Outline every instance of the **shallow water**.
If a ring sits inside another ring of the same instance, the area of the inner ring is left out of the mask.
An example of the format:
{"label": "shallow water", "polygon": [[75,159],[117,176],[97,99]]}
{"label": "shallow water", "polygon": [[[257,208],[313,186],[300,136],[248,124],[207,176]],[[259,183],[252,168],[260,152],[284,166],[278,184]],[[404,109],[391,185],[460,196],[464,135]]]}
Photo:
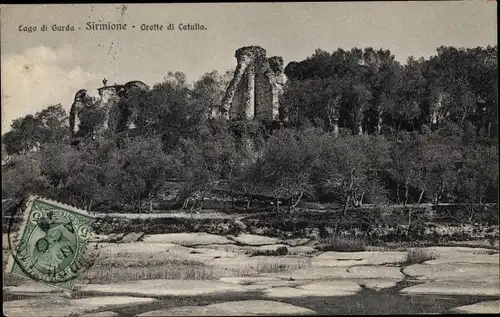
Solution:
{"label": "shallow water", "polygon": [[[398,293],[402,289],[418,283],[403,281],[393,288],[376,291],[365,288],[356,294],[348,296],[326,297],[276,298],[263,297],[260,292],[242,293],[229,293],[216,295],[194,296],[187,297],[181,296],[153,297],[160,300],[154,303],[114,309],[105,308],[98,311],[106,311],[113,310],[123,317],[131,317],[145,312],[173,307],[207,305],[229,301],[256,300],[278,301],[314,310],[319,315],[367,315],[406,314],[426,314],[435,313],[440,314],[447,313],[450,309],[460,306],[472,304],[482,301],[497,300],[496,296],[467,296],[445,295],[405,295]],[[79,297],[85,297],[96,296],[90,292],[85,294],[79,294]]]}
{"label": "shallow water", "polygon": [[[133,316],[154,310],[185,306],[202,306],[231,301],[257,300],[276,301],[314,310],[320,315],[343,314],[343,315],[374,314],[437,314],[448,313],[450,309],[483,301],[498,300],[498,296],[431,295],[433,294],[413,295],[400,294],[401,289],[425,282],[416,282],[412,277],[405,274],[404,281],[397,283],[395,287],[377,291],[365,288],[353,295],[345,296],[286,298],[264,297],[262,292],[227,293],[215,295],[187,296],[141,296],[124,293],[118,294],[76,291],[73,298],[116,296],[150,297],[159,300],[154,302],[119,308],[108,306],[95,311],[114,311],[125,317]],[[48,299],[52,296],[59,296],[57,294],[16,295],[3,291],[3,300],[8,301],[35,298],[44,298]],[[16,285],[23,282],[11,278],[6,285]],[[129,261],[127,257],[123,263],[118,259],[114,259],[128,269]],[[43,305],[50,310],[50,305]]]}

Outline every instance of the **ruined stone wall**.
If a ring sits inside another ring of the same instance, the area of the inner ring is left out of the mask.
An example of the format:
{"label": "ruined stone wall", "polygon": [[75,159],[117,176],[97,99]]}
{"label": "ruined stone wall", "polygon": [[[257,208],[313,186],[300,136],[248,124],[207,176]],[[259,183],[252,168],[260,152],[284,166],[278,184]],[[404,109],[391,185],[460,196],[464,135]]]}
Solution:
{"label": "ruined stone wall", "polygon": [[[139,113],[142,110],[145,97],[142,93],[149,91],[149,86],[140,81],[130,81],[124,85],[118,92],[118,96],[122,102],[119,106],[120,114],[120,119],[122,122],[124,129],[133,129],[136,127],[136,123],[138,119]],[[133,104],[129,104],[127,98],[134,97],[134,101]]]}
{"label": "ruined stone wall", "polygon": [[85,106],[86,98],[88,98],[86,89],[81,89],[75,94],[74,101],[70,109],[69,123],[70,127],[70,134],[71,136],[75,136],[78,130],[79,123],[79,119],[78,115],[82,110]]}
{"label": "ruined stone wall", "polygon": [[[129,107],[122,102],[129,96],[131,92],[137,89],[145,91],[150,89],[147,85],[139,81],[132,81],[122,85],[106,86],[98,89],[99,96],[98,107],[105,109],[106,117],[102,128],[100,132],[116,133],[124,129],[130,129],[135,127],[135,121],[140,110],[138,107]],[[71,108],[70,115],[70,125],[71,135],[75,136],[78,129],[78,114],[83,110],[90,98],[87,94],[86,90],[81,89],[75,96],[75,100]]]}
{"label": "ruined stone wall", "polygon": [[114,86],[109,86],[98,89],[99,97],[100,95],[102,105],[109,103],[107,102],[111,102],[118,97],[118,91],[123,87],[121,86],[118,85]]}
{"label": "ruined stone wall", "polygon": [[227,90],[222,103],[225,119],[248,120],[256,119],[270,121],[278,120],[279,102],[279,97],[282,93],[284,84],[286,80],[284,75],[283,66],[283,59],[279,57],[266,58],[266,52],[263,48],[256,46],[249,46],[238,49],[235,54],[237,61],[237,65],[234,76]]}
{"label": "ruined stone wall", "polygon": [[249,86],[248,81],[248,77],[246,73],[246,69],[245,69],[237,85],[234,86],[234,93],[231,102],[223,109],[229,113],[228,119],[235,120],[239,120],[246,119],[245,114],[245,108],[247,104],[246,100],[250,100],[249,95],[246,90]]}
{"label": "ruined stone wall", "polygon": [[282,57],[274,56],[268,59],[271,68],[274,73],[274,79],[276,83],[276,94],[273,95],[274,104],[274,108],[273,113],[277,113],[279,110],[279,99],[283,94],[285,85],[287,81],[287,77],[284,71],[284,62]]}
{"label": "ruined stone wall", "polygon": [[244,88],[243,99],[244,97],[243,104],[243,117],[246,119],[253,119],[255,115],[255,92],[256,82],[256,62],[248,66],[243,87]]}
{"label": "ruined stone wall", "polygon": [[98,89],[99,95],[101,99],[100,103],[100,107],[107,108],[107,117],[103,128],[109,131],[114,131],[116,130],[119,114],[118,104],[119,100],[118,93],[119,89],[121,89],[121,86],[109,86]]}
{"label": "ruined stone wall", "polygon": [[256,79],[255,102],[256,100],[255,109],[255,118],[259,120],[266,120],[273,121],[273,108],[274,104],[273,95],[273,91],[272,74],[270,74],[269,65],[263,64],[258,65],[259,69]]}

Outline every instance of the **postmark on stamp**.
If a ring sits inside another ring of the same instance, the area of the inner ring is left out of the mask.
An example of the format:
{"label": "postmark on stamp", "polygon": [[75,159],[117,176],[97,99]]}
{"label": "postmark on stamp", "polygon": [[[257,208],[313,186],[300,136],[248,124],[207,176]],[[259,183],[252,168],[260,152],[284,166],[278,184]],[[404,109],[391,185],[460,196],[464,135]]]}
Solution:
{"label": "postmark on stamp", "polygon": [[44,283],[55,288],[67,291],[72,291],[77,277],[82,268],[86,264],[87,245],[91,236],[93,217],[86,212],[64,204],[35,196],[30,196],[26,201],[22,223],[18,233],[18,242],[10,246],[11,252],[6,272],[22,277],[27,277],[33,280]]}

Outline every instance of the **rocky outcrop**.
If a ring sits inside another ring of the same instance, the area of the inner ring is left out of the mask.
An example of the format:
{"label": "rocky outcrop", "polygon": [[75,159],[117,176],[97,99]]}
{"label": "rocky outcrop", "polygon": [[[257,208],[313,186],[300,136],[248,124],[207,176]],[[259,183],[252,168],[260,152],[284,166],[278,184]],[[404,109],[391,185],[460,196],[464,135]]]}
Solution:
{"label": "rocky outcrop", "polygon": [[239,120],[250,120],[255,119],[269,121],[273,121],[278,120],[279,108],[279,97],[282,93],[286,78],[284,74],[283,59],[280,57],[273,57],[267,58],[265,49],[258,46],[248,46],[236,50],[235,56],[237,60],[237,66],[232,80],[230,83],[222,102],[223,115],[226,119]]}

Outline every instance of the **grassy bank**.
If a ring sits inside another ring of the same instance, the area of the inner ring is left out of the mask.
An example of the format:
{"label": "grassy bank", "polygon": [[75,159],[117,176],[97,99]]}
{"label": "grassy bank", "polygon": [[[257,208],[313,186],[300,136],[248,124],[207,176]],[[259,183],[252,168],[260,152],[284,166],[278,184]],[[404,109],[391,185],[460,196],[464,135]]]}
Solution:
{"label": "grassy bank", "polygon": [[[282,213],[270,212],[250,213],[243,217],[236,213],[230,218],[220,219],[189,218],[188,214],[183,218],[166,216],[150,218],[145,214],[138,219],[106,216],[95,218],[94,231],[99,234],[141,232],[149,234],[192,232],[204,232],[221,235],[237,235],[241,233],[248,233],[283,238],[306,238],[318,240],[337,237],[359,239],[371,244],[404,243],[412,243],[427,242],[431,244],[440,244],[456,241],[498,240],[498,210],[493,205],[476,213],[473,221],[469,221],[466,208],[453,205],[427,206],[390,206],[357,208],[349,209],[345,215],[335,210],[299,210],[293,213]],[[2,217],[4,232],[16,230],[19,224],[19,218]]]}

